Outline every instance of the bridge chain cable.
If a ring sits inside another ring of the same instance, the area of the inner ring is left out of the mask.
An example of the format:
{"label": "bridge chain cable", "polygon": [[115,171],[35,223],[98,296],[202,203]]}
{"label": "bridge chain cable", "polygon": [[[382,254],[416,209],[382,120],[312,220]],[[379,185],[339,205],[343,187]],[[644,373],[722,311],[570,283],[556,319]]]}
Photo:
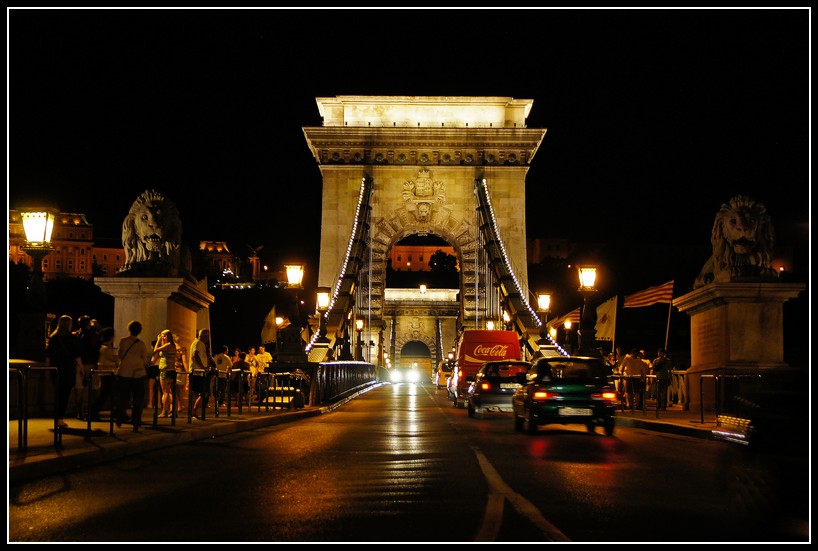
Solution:
{"label": "bridge chain cable", "polygon": [[526,286],[522,284],[515,269],[504,244],[491,200],[486,179],[476,179],[475,183],[476,193],[478,200],[478,211],[483,221],[479,226],[485,240],[484,247],[490,258],[489,264],[492,268],[493,274],[504,286],[507,309],[516,315],[518,323],[513,324],[519,336],[524,336],[527,327],[541,327],[542,323],[528,299],[530,292]]}
{"label": "bridge chain cable", "polygon": [[[364,177],[361,181],[355,214],[346,251],[335,279],[327,312],[323,314],[329,322],[337,324],[338,328],[342,327],[353,304],[349,299],[351,294],[357,290],[356,285],[363,261],[363,254],[366,253],[370,226],[371,201],[373,189],[373,182],[371,178]],[[315,331],[306,347],[306,351],[310,350],[315,342],[319,337],[319,330]]]}

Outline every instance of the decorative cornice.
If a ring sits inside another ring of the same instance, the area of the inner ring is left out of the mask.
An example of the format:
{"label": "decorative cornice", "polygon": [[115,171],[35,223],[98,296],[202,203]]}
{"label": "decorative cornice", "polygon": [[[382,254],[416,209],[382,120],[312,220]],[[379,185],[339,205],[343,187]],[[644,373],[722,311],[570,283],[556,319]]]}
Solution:
{"label": "decorative cornice", "polygon": [[504,128],[447,129],[443,128],[394,128],[304,127],[305,138],[315,159],[322,164],[395,164],[400,165],[425,164],[458,166],[463,165],[487,165],[523,166],[528,165],[538,149],[545,135],[546,129]]}

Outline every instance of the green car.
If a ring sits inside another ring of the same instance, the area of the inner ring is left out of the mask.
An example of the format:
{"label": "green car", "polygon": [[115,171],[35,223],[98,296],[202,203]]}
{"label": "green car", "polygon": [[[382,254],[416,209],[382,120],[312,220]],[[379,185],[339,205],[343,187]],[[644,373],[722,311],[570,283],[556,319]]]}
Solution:
{"label": "green car", "polygon": [[600,425],[607,436],[613,435],[615,422],[614,414],[617,403],[616,391],[609,381],[603,359],[591,357],[552,357],[538,359],[527,373],[517,375],[520,385],[511,398],[515,429],[535,434],[540,426],[551,424],[583,424],[592,433]]}

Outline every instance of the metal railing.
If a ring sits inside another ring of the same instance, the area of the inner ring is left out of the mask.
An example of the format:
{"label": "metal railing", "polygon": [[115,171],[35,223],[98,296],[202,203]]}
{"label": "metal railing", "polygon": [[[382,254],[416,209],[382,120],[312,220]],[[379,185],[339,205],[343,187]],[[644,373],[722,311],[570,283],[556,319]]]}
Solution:
{"label": "metal railing", "polygon": [[58,368],[54,366],[48,366],[32,365],[34,363],[17,360],[9,360],[9,374],[17,379],[17,385],[18,439],[18,451],[25,454],[28,450],[28,434],[30,382],[33,376],[50,373],[54,375],[50,379],[52,383],[52,393],[54,401],[53,424],[53,431],[54,437],[53,444],[56,449],[62,449],[62,429],[59,425],[59,388],[60,376]]}
{"label": "metal railing", "polygon": [[23,452],[27,451],[27,435],[28,423],[26,405],[26,393],[25,376],[23,372],[20,368],[10,367],[9,372],[10,377],[15,377],[17,381],[17,394],[18,398],[17,403],[18,439],[17,449]]}
{"label": "metal railing", "polygon": [[329,362],[317,364],[314,376],[311,381],[309,399],[309,405],[316,405],[330,403],[347,394],[361,387],[377,382],[376,366],[370,363],[354,362]]}
{"label": "metal railing", "polygon": [[[91,440],[93,433],[91,425],[95,413],[92,406],[92,384],[95,375],[101,378],[116,377],[116,370],[108,369],[91,369],[86,376],[86,402],[88,409],[88,413],[86,416],[86,429],[85,440]],[[114,384],[111,391],[110,398],[112,405],[109,423],[109,435],[114,435],[114,424],[115,408],[114,404],[116,404],[118,399],[116,385]],[[100,390],[102,387],[102,380],[100,384]]]}
{"label": "metal railing", "polygon": [[700,379],[699,384],[699,397],[700,423],[704,424],[704,409],[705,402],[704,385],[703,380],[708,379],[713,380],[713,402],[715,410],[715,420],[717,421],[720,415],[722,415],[724,406],[728,398],[732,399],[741,393],[739,389],[729,397],[723,394],[725,389],[721,386],[729,381],[750,380],[754,380],[760,383],[763,377],[760,373],[752,374],[727,374],[723,373],[707,374],[708,373],[699,375]]}

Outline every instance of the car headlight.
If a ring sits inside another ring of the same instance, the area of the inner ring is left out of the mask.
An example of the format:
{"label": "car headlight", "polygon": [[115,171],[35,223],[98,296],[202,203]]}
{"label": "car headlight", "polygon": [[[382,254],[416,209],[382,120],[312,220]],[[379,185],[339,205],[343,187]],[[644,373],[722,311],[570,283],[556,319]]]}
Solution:
{"label": "car headlight", "polygon": [[402,382],[403,377],[402,376],[401,372],[398,370],[393,370],[390,374],[390,381],[393,383],[397,383]]}
{"label": "car headlight", "polygon": [[406,373],[406,380],[409,382],[416,383],[420,381],[420,376],[419,372],[415,370],[412,370]]}

